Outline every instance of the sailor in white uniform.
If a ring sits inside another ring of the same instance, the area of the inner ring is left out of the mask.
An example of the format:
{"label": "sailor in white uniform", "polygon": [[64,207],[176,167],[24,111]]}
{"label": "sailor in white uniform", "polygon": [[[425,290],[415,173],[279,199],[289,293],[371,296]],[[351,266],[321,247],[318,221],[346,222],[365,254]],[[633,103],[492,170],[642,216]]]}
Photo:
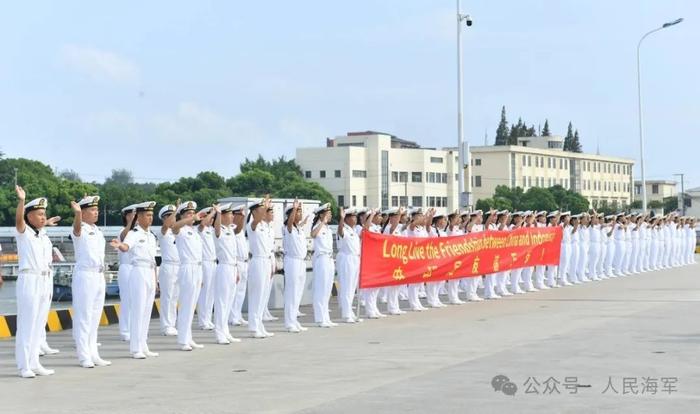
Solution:
{"label": "sailor in white uniform", "polygon": [[302,221],[302,205],[297,199],[294,202],[285,207],[286,220],[283,229],[283,241],[284,259],[283,263],[284,273],[284,320],[287,331],[293,333],[298,333],[309,329],[302,326],[298,320],[299,309],[306,282],[306,270],[307,240]]}
{"label": "sailor in white uniform", "polygon": [[341,206],[339,222],[337,230],[337,241],[338,253],[336,257],[336,263],[339,281],[338,300],[342,320],[346,323],[355,323],[361,321],[355,314],[353,310],[353,304],[359,280],[360,260],[360,239],[354,228],[357,223],[356,210],[352,207],[345,210]]}
{"label": "sailor in white uniform", "polygon": [[613,270],[613,266],[615,254],[615,243],[613,237],[616,215],[608,215],[604,217],[605,221],[601,229],[601,245],[603,246],[604,258],[602,274],[603,274],[605,278],[610,278],[614,277]]}
{"label": "sailor in white uniform", "polygon": [[[540,290],[544,289],[548,289],[544,283],[545,274],[546,270],[546,266],[540,265],[535,267],[534,274],[534,282],[532,279],[524,281],[524,290],[527,292],[531,292]],[[547,228],[547,211],[539,211],[535,213],[535,220],[536,218],[535,227],[538,228]]]}
{"label": "sailor in white uniform", "polygon": [[214,205],[215,213],[214,227],[217,262],[214,284],[214,332],[218,344],[227,345],[233,342],[240,342],[240,339],[236,338],[230,333],[228,321],[238,280],[238,271],[237,262],[238,258],[235,228],[231,203],[224,203],[223,205]]}
{"label": "sailor in white uniform", "polygon": [[270,240],[270,246],[271,248],[270,253],[271,273],[272,277],[267,282],[265,289],[264,298],[263,300],[265,304],[263,312],[263,321],[274,321],[279,319],[271,313],[269,309],[269,303],[274,281],[273,279],[277,269],[275,238],[275,232],[273,227],[274,217],[274,210],[272,206],[267,209],[265,218],[263,223],[265,227],[267,236]]}
{"label": "sailor in white uniform", "polygon": [[109,366],[110,362],[100,358],[97,343],[98,329],[104,306],[106,285],[104,273],[105,250],[106,242],[103,234],[96,224],[99,216],[99,196],[88,196],[77,202],[71,202],[71,207],[74,213],[74,218],[71,238],[73,242],[76,263],[72,278],[73,332],[79,364],[85,368],[92,368],[96,366]]}
{"label": "sailor in white uniform", "polygon": [[45,329],[49,313],[43,311],[43,304],[50,298],[49,281],[53,276],[51,266],[53,259],[51,242],[44,229],[48,221],[46,217],[47,198],[37,198],[25,204],[25,191],[17,185],[15,189],[18,199],[15,218],[15,237],[17,244],[19,274],[16,285],[17,322],[15,342],[15,355],[20,378],[33,378],[39,376],[53,375],[55,370],[44,368],[39,361],[41,334]]}
{"label": "sailor in white uniform", "polygon": [[[466,278],[464,283],[467,294],[466,300],[472,302],[481,301],[485,300],[478,295],[477,291],[483,277],[479,275]],[[484,232],[483,217],[483,210],[475,210],[469,214],[469,221],[465,229],[466,234],[474,234]]]}
{"label": "sailor in white uniform", "polygon": [[[542,285],[545,288],[554,288],[558,286],[556,282],[556,278],[558,273],[558,265],[548,265],[546,271],[546,283]],[[547,214],[547,227],[555,227],[559,226],[560,212],[557,210]],[[564,254],[563,247],[563,242],[560,247],[560,256]],[[535,287],[540,288],[539,285]]]}
{"label": "sailor in white uniform", "polygon": [[588,254],[590,243],[590,234],[589,229],[590,218],[588,214],[584,212],[585,213],[581,213],[579,233],[579,259],[576,273],[578,282],[588,282],[589,280],[586,274],[588,269]]}
{"label": "sailor in white uniform", "polygon": [[[119,267],[118,270],[118,283],[120,300],[119,321],[119,328],[121,340],[127,342],[129,341],[130,330],[129,315],[128,309],[130,304],[129,299],[129,277],[131,273],[131,266],[128,253],[118,252]],[[136,216],[135,209],[135,205],[129,205],[121,210],[122,227],[118,240],[123,241],[130,229],[132,224],[135,220]]]}
{"label": "sailor in white uniform", "polygon": [[205,216],[201,221],[198,227],[198,233],[202,240],[203,253],[202,254],[202,285],[197,305],[198,324],[200,329],[207,330],[214,330],[214,325],[212,320],[214,301],[214,278],[216,271],[216,249],[214,239],[214,230],[213,223],[215,211],[212,207],[206,207],[199,211],[199,216]]}
{"label": "sailor in white uniform", "polygon": [[[446,232],[447,236],[460,236],[464,234],[462,221],[463,217],[469,214],[465,212],[461,214],[458,210],[448,215],[448,226]],[[466,303],[460,299],[459,294],[460,284],[463,279],[451,279],[446,282],[449,303],[455,305],[460,305]]]}
{"label": "sailor in white uniform", "polygon": [[627,238],[626,227],[626,221],[624,213],[617,214],[615,229],[613,235],[615,244],[614,273],[615,276],[625,276],[625,270],[623,267],[627,249],[626,236]]}
{"label": "sailor in white uniform", "polygon": [[[400,237],[404,235],[401,230],[400,218],[403,208],[392,208],[385,211],[387,218],[381,231],[382,234]],[[385,290],[387,297],[387,313],[391,315],[400,315],[406,313],[405,311],[400,309],[399,294],[400,286],[389,286],[383,289]]]}
{"label": "sailor in white uniform", "polygon": [[[431,237],[432,232],[430,224],[435,213],[435,209],[431,208],[424,215],[421,208],[414,208],[411,213],[411,220],[406,229],[405,235],[409,237],[422,237],[420,238]],[[419,295],[419,291],[423,283],[415,283],[408,285],[408,300],[411,311],[420,311],[428,309],[421,304]]]}
{"label": "sailor in white uniform", "polygon": [[234,232],[236,236],[237,266],[239,277],[234,296],[232,299],[232,307],[229,319],[229,323],[235,326],[246,325],[249,323],[242,317],[242,308],[246,297],[248,268],[250,258],[249,255],[249,245],[246,237],[245,224],[246,205],[243,204],[232,207],[233,218],[233,222],[235,226]]}
{"label": "sailor in white uniform", "polygon": [[313,299],[314,321],[319,327],[328,328],[338,325],[331,321],[329,307],[329,303],[332,290],[335,271],[335,264],[333,260],[333,240],[332,233],[328,225],[331,218],[330,203],[325,203],[314,210],[314,218],[312,224],[311,236],[313,240],[313,258],[312,262],[313,270]]}
{"label": "sailor in white uniform", "polygon": [[175,220],[176,205],[169,204],[161,208],[158,214],[159,218],[162,222],[161,230],[156,233],[159,240],[161,255],[161,262],[158,272],[158,283],[160,290],[160,325],[161,333],[166,336],[177,336],[176,326],[177,308],[178,288],[177,277],[179,269],[179,257],[175,241],[175,236],[172,230]]}
{"label": "sailor in white uniform", "polygon": [[[428,281],[426,284],[427,303],[429,307],[438,308],[447,306],[440,300],[439,295],[440,288],[444,285],[444,281]],[[447,237],[447,215],[439,213],[434,215],[430,224],[431,228],[431,237]]]}
{"label": "sailor in white uniform", "polygon": [[561,225],[563,229],[562,234],[560,261],[558,268],[559,286],[570,286],[571,284],[569,277],[569,269],[571,264],[573,251],[572,238],[573,227],[571,224],[571,211],[567,211],[560,214]]}
{"label": "sailor in white uniform", "polygon": [[589,237],[588,260],[588,279],[596,281],[600,279],[599,265],[603,258],[602,255],[602,249],[601,245],[602,235],[599,214],[594,210],[591,216],[591,221],[589,227]]}
{"label": "sailor in white uniform", "polygon": [[177,319],[177,341],[182,351],[191,351],[195,348],[203,348],[203,345],[197,344],[192,337],[192,325],[195,309],[202,284],[202,248],[203,241],[194,225],[196,220],[203,218],[204,216],[198,217],[196,212],[197,204],[193,201],[187,201],[180,204],[176,210],[176,221],[172,228],[176,238],[176,245],[180,262],[179,271],[177,276],[179,293],[179,305]]}
{"label": "sailor in white uniform", "polygon": [[[519,287],[519,281],[523,272],[524,268],[519,266],[510,270],[510,291],[514,294],[521,294],[525,292]],[[524,224],[524,216],[525,212],[521,211],[516,211],[511,214],[512,222],[508,224],[507,231],[513,231],[522,228]]]}
{"label": "sailor in white uniform", "polygon": [[274,336],[274,333],[268,332],[263,323],[264,309],[266,308],[265,297],[266,288],[272,276],[272,266],[270,253],[272,249],[271,240],[264,221],[267,214],[267,209],[271,207],[271,201],[267,197],[262,200],[256,200],[250,204],[246,228],[249,241],[250,252],[252,256],[248,270],[248,329],[254,338],[260,339]]}
{"label": "sailor in white uniform", "polygon": [[[377,300],[380,289],[378,288],[363,289],[363,291],[365,312],[367,317],[371,319],[375,319],[383,317],[387,316],[380,312],[377,305]],[[381,214],[376,210],[372,209],[367,212],[368,215],[361,231],[367,231],[373,233],[381,233]]]}
{"label": "sailor in white uniform", "polygon": [[131,264],[131,274],[129,278],[130,298],[130,353],[134,359],[144,359],[148,357],[157,357],[158,353],[150,351],[147,344],[148,332],[155,295],[157,278],[155,257],[158,248],[156,235],[151,232],[150,227],[153,221],[153,212],[156,202],[150,201],[136,204],[136,223],[126,236],[123,242],[113,238],[111,245],[122,252],[128,252]]}

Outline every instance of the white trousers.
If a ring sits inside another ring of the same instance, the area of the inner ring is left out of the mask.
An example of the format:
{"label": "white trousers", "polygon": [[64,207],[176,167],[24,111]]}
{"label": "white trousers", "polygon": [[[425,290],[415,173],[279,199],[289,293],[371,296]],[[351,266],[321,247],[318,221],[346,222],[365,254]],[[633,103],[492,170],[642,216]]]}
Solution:
{"label": "white trousers", "polygon": [[438,306],[442,304],[441,300],[439,298],[439,292],[441,287],[443,283],[442,281],[438,282],[426,282],[426,289],[427,303],[432,306]]}
{"label": "white trousers", "polygon": [[576,272],[578,281],[582,282],[583,281],[587,280],[586,273],[588,269],[588,255],[589,243],[583,242],[579,242],[579,253],[577,266],[577,270]]}
{"label": "white trousers", "polygon": [[248,263],[240,258],[237,263],[239,275],[239,280],[237,284],[235,294],[232,300],[233,302],[229,320],[232,323],[239,323],[243,320],[242,313],[242,308],[245,300],[247,288],[248,267]]}
{"label": "white trousers", "polygon": [[626,254],[626,243],[623,241],[615,241],[614,256],[614,265],[613,265],[615,273],[619,273],[620,274],[625,272],[623,267],[624,263],[624,258]]}
{"label": "white trousers", "polygon": [[99,358],[97,343],[97,334],[103,310],[105,298],[105,279],[103,273],[86,271],[75,268],[72,279],[72,295],[73,317],[72,331],[76,346],[77,355],[80,362],[92,362],[94,358]]}
{"label": "white trousers", "polygon": [[131,264],[120,264],[118,271],[118,282],[120,301],[119,324],[119,330],[122,337],[128,338],[130,330],[129,325],[129,305],[130,307],[129,298],[129,279],[131,272]]}
{"label": "white trousers", "polygon": [[235,263],[219,263],[216,268],[214,288],[214,331],[217,341],[222,342],[226,342],[230,334],[228,322],[229,317],[237,284],[236,282],[238,271],[237,267]]}
{"label": "white trousers", "polygon": [[617,249],[614,241],[610,240],[607,244],[606,250],[605,265],[605,272],[608,277],[612,277],[614,274],[614,261]]}
{"label": "white trousers", "polygon": [[198,263],[184,264],[180,263],[178,275],[179,299],[179,306],[177,319],[178,343],[181,345],[188,345],[193,342],[192,335],[192,325],[195,309],[200,292],[202,283],[202,265]]}
{"label": "white trousers", "polygon": [[377,300],[380,289],[376,288],[371,288],[367,289],[362,289],[362,296],[363,294],[365,312],[367,316],[378,316],[380,312],[377,305]]}
{"label": "white trousers", "polygon": [[17,315],[15,343],[15,354],[18,370],[34,369],[39,367],[39,356],[42,334],[45,330],[49,312],[44,312],[46,302],[50,297],[50,293],[47,288],[53,275],[43,275],[21,272],[18,277],[16,285],[16,293]]}
{"label": "white trousers", "polygon": [[332,257],[325,255],[315,255],[313,258],[313,298],[314,320],[317,323],[326,323],[331,322],[329,310],[329,303],[332,291],[335,267]]}
{"label": "white trousers", "polygon": [[202,287],[199,296],[197,306],[198,323],[201,328],[212,323],[212,317],[214,302],[214,278],[216,271],[216,263],[213,261],[202,261]]}
{"label": "white trousers", "polygon": [[339,253],[336,259],[339,284],[338,301],[342,318],[346,319],[350,318],[354,319],[356,316],[353,310],[353,304],[357,287],[359,281],[360,257],[341,253]]}
{"label": "white trousers", "polygon": [[[535,277],[534,282],[531,287],[540,288],[544,286],[544,282],[545,272],[546,271],[545,266],[536,266],[534,275]],[[525,281],[525,287],[528,288],[527,283],[527,281]]]}
{"label": "white trousers", "polygon": [[[411,309],[420,309],[424,307],[421,302],[419,296],[423,287],[423,283],[413,283],[415,284],[403,285],[399,286],[399,293],[402,288],[407,289],[407,293],[409,305]],[[427,297],[427,291],[426,294]]]}
{"label": "white trousers", "polygon": [[387,312],[391,314],[395,314],[400,312],[399,293],[401,286],[391,286],[383,288],[387,296]]}
{"label": "white trousers", "polygon": [[129,307],[130,319],[130,351],[132,354],[137,353],[144,353],[148,351],[147,341],[150,322],[155,295],[155,269],[145,266],[133,266],[129,280],[130,309]]}
{"label": "white trousers", "polygon": [[284,322],[287,329],[295,328],[299,325],[298,320],[298,314],[306,280],[306,264],[304,259],[285,256],[283,264],[284,268]]}
{"label": "white trousers", "polygon": [[601,246],[599,242],[592,242],[589,244],[588,257],[588,275],[591,280],[599,276],[599,264],[602,260],[601,253]]}
{"label": "white trousers", "polygon": [[484,276],[484,297],[487,298],[493,298],[495,295],[494,285],[495,285],[497,274],[489,274]]}
{"label": "white trousers", "polygon": [[461,302],[459,295],[459,286],[462,279],[451,279],[446,282],[447,289],[448,299],[450,303],[457,303]]}
{"label": "white trousers", "polygon": [[247,281],[248,283],[248,330],[263,335],[266,331],[263,322],[263,315],[266,304],[264,299],[266,289],[271,277],[271,263],[269,257],[258,256],[252,258],[249,264]]}
{"label": "white trousers", "polygon": [[567,276],[571,262],[572,249],[572,245],[569,243],[562,244],[560,259],[560,263],[558,267],[558,276],[561,281],[565,283],[569,282],[568,276]]}
{"label": "white trousers", "polygon": [[179,268],[179,264],[173,263],[162,263],[159,269],[158,275],[160,291],[160,327],[163,332],[168,328],[175,328],[176,324],[177,310],[177,301],[179,289],[178,287],[177,278]]}

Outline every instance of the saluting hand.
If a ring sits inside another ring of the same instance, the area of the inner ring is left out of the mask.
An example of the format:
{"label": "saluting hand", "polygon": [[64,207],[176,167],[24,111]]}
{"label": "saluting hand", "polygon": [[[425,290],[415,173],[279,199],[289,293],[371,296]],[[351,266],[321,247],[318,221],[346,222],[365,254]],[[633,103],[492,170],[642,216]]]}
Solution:
{"label": "saluting hand", "polygon": [[16,185],[15,188],[16,193],[19,199],[19,200],[24,201],[26,197],[26,194],[24,189],[20,186]]}
{"label": "saluting hand", "polygon": [[58,223],[62,218],[59,216],[55,216],[48,219],[47,218],[46,225],[49,226],[56,226]]}
{"label": "saluting hand", "polygon": [[71,210],[75,213],[79,213],[81,212],[81,208],[79,204],[75,201],[71,201],[70,206],[71,206]]}

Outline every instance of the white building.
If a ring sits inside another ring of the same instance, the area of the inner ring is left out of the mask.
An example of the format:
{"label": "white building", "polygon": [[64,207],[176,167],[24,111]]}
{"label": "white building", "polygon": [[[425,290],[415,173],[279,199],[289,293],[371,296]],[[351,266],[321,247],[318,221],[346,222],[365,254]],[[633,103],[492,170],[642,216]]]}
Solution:
{"label": "white building", "polygon": [[371,207],[379,207],[383,209],[396,206],[435,207],[440,211],[450,211],[457,208],[457,152],[448,149],[423,148],[414,142],[404,140],[388,134],[371,131],[351,133],[327,140],[325,147],[309,148],[298,148],[296,152],[296,161],[300,166],[306,179],[318,183],[332,194],[340,206]]}
{"label": "white building", "polygon": [[[459,168],[456,148],[423,148],[414,142],[403,140],[388,134],[369,131],[348,134],[327,140],[326,147],[310,148],[297,148],[295,161],[300,165],[306,179],[319,183],[335,197],[339,205],[384,208],[400,206],[436,207],[440,211],[452,211],[458,207],[457,173]],[[621,207],[632,203],[632,159],[563,151],[563,138],[559,136],[543,137],[523,137],[518,139],[518,145],[470,147],[472,201],[492,197],[498,184],[513,188],[549,187],[556,185],[578,192],[588,199],[594,207],[604,202]]]}
{"label": "white building", "polygon": [[[658,201],[663,202],[664,198],[671,197],[678,197],[677,186],[677,182],[669,180],[646,180],[646,188],[647,202],[652,201]],[[641,180],[636,180],[634,183],[634,200],[642,200],[642,185]]]}
{"label": "white building", "polygon": [[685,202],[686,202],[685,214],[688,216],[692,216],[700,219],[700,187],[696,187],[685,191],[686,198]]}
{"label": "white building", "polygon": [[605,201],[609,205],[625,206],[631,204],[632,192],[632,168],[634,163],[632,159],[563,151],[563,138],[559,136],[518,138],[518,145],[488,146],[471,147],[471,161],[472,175],[471,182],[472,198],[476,200],[493,196],[497,185],[505,185],[511,188],[520,187],[527,191],[530,187],[548,187],[560,185],[567,189],[575,191],[587,198],[593,208]]}

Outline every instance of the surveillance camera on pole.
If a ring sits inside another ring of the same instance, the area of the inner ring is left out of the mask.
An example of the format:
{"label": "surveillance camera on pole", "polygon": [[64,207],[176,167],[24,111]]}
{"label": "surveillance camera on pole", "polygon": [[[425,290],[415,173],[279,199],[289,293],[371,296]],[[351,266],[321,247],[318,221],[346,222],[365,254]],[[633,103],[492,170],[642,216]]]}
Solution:
{"label": "surveillance camera on pole", "polygon": [[[458,92],[458,144],[457,148],[458,154],[458,207],[461,208],[465,207],[472,208],[471,191],[471,167],[469,164],[469,144],[464,142],[463,129],[463,116],[462,109],[463,103],[462,80],[462,55],[461,38],[462,22],[465,22],[467,27],[471,27],[473,23],[472,17],[467,14],[461,14],[460,0],[457,0],[457,58],[458,82],[457,86]],[[464,177],[465,167],[467,171],[467,178]]]}

